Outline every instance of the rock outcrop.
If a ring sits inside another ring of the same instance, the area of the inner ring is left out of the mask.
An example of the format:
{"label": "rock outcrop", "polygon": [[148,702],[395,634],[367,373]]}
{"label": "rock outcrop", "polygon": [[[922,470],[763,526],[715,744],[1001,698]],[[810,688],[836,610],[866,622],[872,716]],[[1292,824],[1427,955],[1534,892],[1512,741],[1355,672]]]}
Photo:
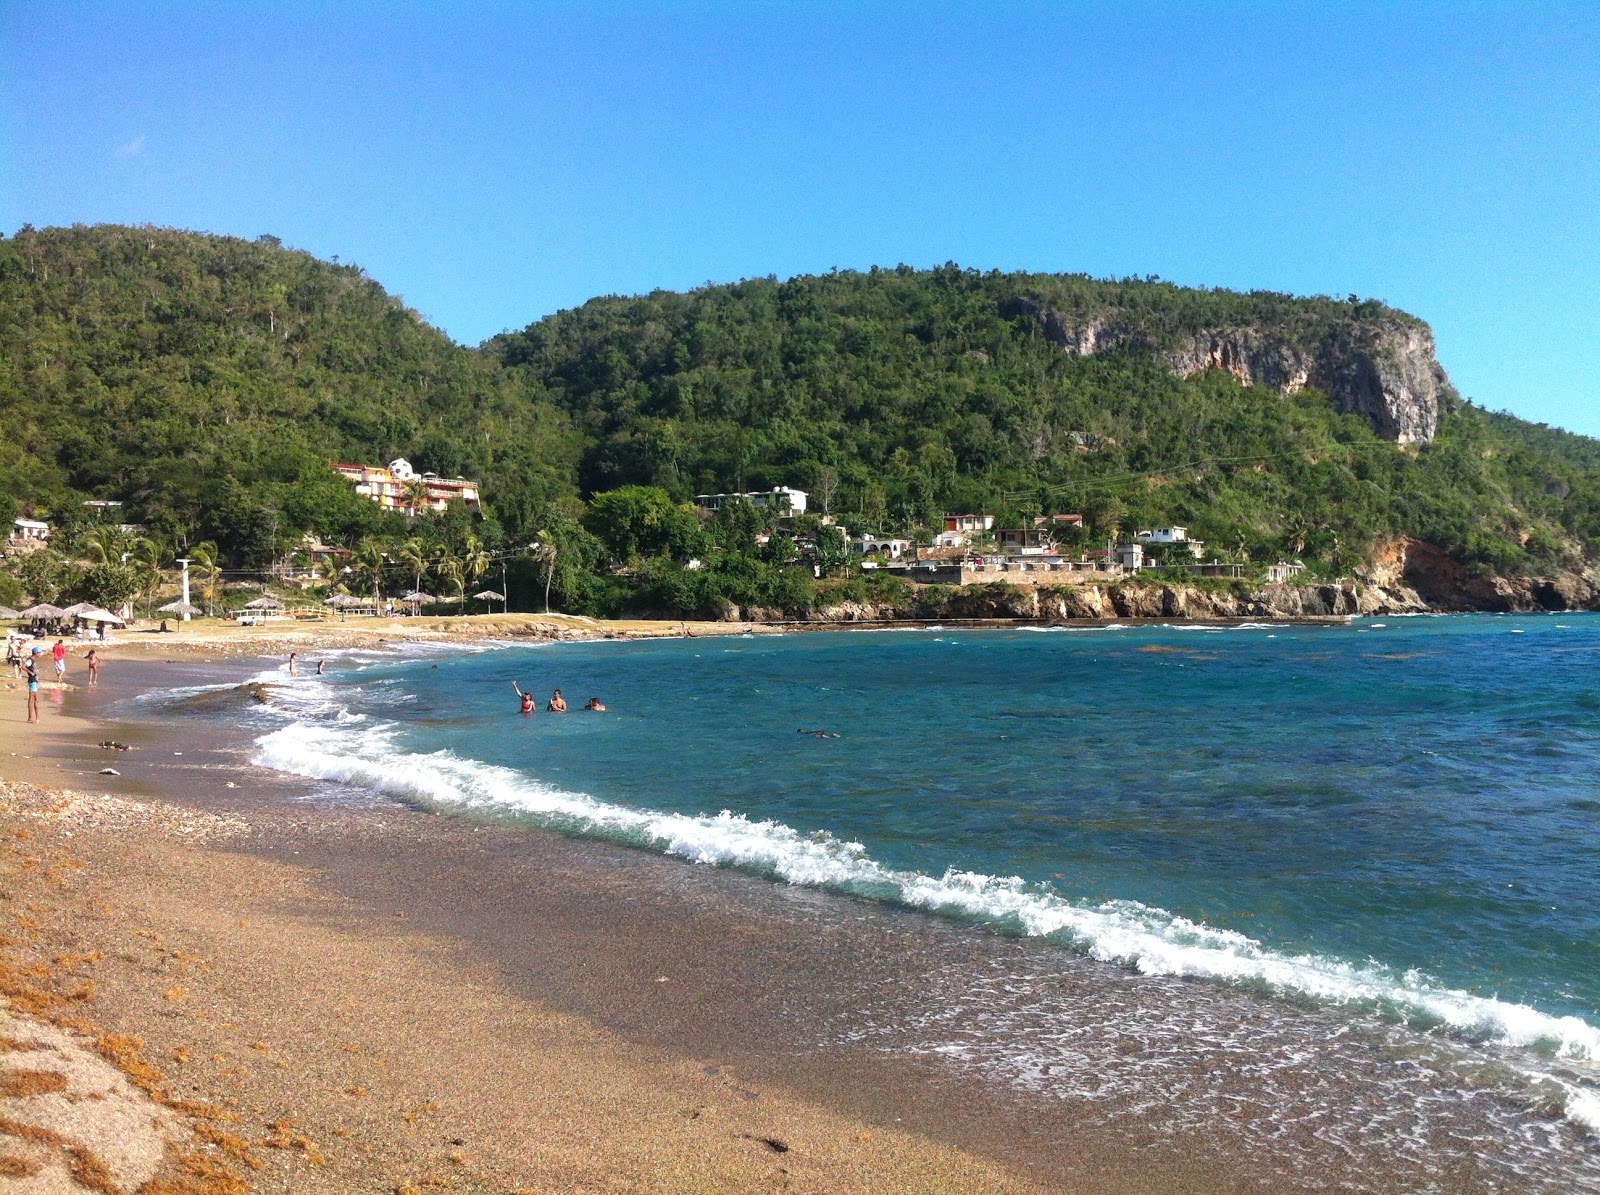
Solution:
{"label": "rock outcrop", "polygon": [[1147,352],[1184,377],[1209,369],[1223,369],[1247,385],[1261,386],[1287,395],[1309,387],[1325,391],[1340,412],[1366,416],[1379,435],[1400,443],[1430,442],[1435,434],[1441,404],[1456,393],[1436,359],[1431,331],[1425,323],[1397,313],[1292,329],[1268,326],[1216,327],[1189,332],[1152,329],[1143,319],[1115,312],[1079,317],[1058,312],[1026,296],[1007,303],[1001,312],[1008,317],[1037,319],[1046,338],[1072,355],[1091,356],[1121,347]]}

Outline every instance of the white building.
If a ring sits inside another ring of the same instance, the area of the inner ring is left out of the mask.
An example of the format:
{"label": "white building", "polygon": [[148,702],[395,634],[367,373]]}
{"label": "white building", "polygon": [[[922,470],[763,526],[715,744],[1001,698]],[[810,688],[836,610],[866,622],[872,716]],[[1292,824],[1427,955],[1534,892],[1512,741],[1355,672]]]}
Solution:
{"label": "white building", "polygon": [[1193,559],[1199,560],[1203,557],[1204,541],[1191,540],[1187,537],[1186,528],[1175,526],[1137,532],[1134,537],[1136,541],[1142,544],[1181,545],[1189,552]]}
{"label": "white building", "polygon": [[995,516],[984,514],[948,514],[944,514],[945,528],[947,532],[976,533],[986,532],[993,529]]}
{"label": "white building", "polygon": [[1120,546],[1117,550],[1117,555],[1124,569],[1129,572],[1136,572],[1141,570],[1144,564],[1143,543],[1135,542]]}
{"label": "white building", "polygon": [[22,518],[16,518],[9,538],[13,544],[41,544],[48,540],[50,532],[49,526],[46,522]]}
{"label": "white building", "polygon": [[912,542],[906,539],[893,537],[863,535],[849,541],[851,550],[862,556],[883,555],[892,560],[899,560],[905,552],[911,548]]}
{"label": "white building", "polygon": [[803,514],[807,511],[807,492],[785,486],[777,486],[768,491],[696,495],[695,504],[704,509],[715,511],[731,499],[742,498],[758,508],[771,507],[785,516]]}
{"label": "white building", "polygon": [[959,531],[951,530],[946,530],[935,536],[932,542],[932,546],[938,548],[960,548],[968,546],[972,540],[970,535]]}
{"label": "white building", "polygon": [[1281,561],[1267,567],[1267,579],[1269,583],[1284,583],[1304,572],[1306,566],[1300,561],[1289,562]]}

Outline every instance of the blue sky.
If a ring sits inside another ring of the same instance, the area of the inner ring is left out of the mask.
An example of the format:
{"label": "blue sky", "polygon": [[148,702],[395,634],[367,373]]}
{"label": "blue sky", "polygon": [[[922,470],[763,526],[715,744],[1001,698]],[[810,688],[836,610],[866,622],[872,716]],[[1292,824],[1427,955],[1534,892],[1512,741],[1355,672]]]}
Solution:
{"label": "blue sky", "polygon": [[1486,405],[1600,436],[1600,5],[874,4],[727,3],[661,4],[0,3],[0,230],[78,222],[149,222],[252,237],[265,232],[320,255],[355,262],[459,340],[471,343],[596,295],[898,262],[1166,277],[1179,283],[1379,297],[1431,322],[1442,361],[1464,394]]}

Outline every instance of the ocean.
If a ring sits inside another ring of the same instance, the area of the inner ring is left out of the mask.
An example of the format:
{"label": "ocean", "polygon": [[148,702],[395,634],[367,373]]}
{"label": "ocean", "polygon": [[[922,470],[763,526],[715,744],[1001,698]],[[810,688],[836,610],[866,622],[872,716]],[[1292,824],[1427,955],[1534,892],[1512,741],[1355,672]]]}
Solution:
{"label": "ocean", "polygon": [[[276,698],[253,712],[256,763],[317,781],[320,800],[384,800],[606,841],[838,895],[905,907],[960,926],[975,942],[1017,940],[1039,948],[1008,956],[986,949],[868,991],[817,1046],[921,1055],[954,1074],[1112,1126],[1132,1119],[1163,1134],[1215,1134],[1273,1154],[1300,1189],[1363,1190],[1364,1176],[1403,1167],[1411,1190],[1600,1191],[1600,616],[1375,618],[1344,626],[1140,627],[842,632],[332,655],[327,677],[268,675]],[[541,713],[520,716],[513,682],[537,694]],[[542,712],[557,687],[573,712]],[[595,695],[609,712],[580,712]]]}

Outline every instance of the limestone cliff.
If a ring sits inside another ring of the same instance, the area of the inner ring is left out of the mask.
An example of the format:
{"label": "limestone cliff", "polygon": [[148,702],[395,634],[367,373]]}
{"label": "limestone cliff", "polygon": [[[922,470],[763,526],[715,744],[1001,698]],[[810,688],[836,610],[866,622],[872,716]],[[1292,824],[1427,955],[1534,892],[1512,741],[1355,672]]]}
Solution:
{"label": "limestone cliff", "polygon": [[1402,443],[1430,442],[1434,437],[1441,405],[1456,394],[1435,355],[1431,330],[1423,322],[1397,312],[1288,327],[1266,325],[1180,329],[1158,326],[1149,314],[1113,310],[1078,314],[1062,313],[1026,296],[1006,303],[1002,311],[1007,317],[1037,320],[1046,338],[1073,355],[1091,356],[1121,347],[1148,352],[1185,377],[1209,368],[1225,370],[1247,385],[1261,386],[1287,395],[1310,386],[1327,394],[1340,412],[1366,416],[1380,436]]}

